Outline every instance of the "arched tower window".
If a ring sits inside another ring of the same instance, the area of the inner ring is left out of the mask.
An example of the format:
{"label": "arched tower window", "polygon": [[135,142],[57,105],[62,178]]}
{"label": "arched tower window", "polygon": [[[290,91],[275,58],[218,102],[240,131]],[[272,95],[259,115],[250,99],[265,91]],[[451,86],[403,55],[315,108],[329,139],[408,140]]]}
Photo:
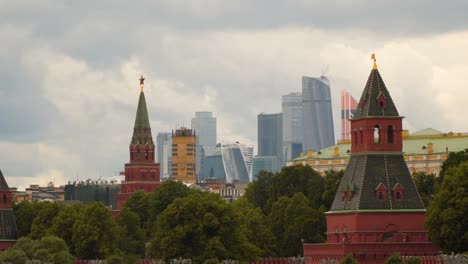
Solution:
{"label": "arched tower window", "polygon": [[387,137],[387,143],[389,144],[393,144],[394,142],[394,133],[393,126],[388,126]]}
{"label": "arched tower window", "polygon": [[381,133],[380,128],[377,124],[374,128],[374,143],[379,144],[381,143],[380,138],[381,135],[379,134]]}
{"label": "arched tower window", "polygon": [[363,144],[364,144],[364,141],[363,132],[364,131],[360,130],[360,143]]}
{"label": "arched tower window", "polygon": [[358,143],[357,138],[357,132],[355,131],[354,130],[353,135],[354,144],[357,144]]}
{"label": "arched tower window", "polygon": [[137,160],[141,160],[141,152],[139,149],[137,152]]}
{"label": "arched tower window", "polygon": [[145,160],[148,160],[148,156],[149,158],[148,154],[148,150],[145,150]]}
{"label": "arched tower window", "polygon": [[3,204],[7,204],[7,198],[6,194],[3,194]]}

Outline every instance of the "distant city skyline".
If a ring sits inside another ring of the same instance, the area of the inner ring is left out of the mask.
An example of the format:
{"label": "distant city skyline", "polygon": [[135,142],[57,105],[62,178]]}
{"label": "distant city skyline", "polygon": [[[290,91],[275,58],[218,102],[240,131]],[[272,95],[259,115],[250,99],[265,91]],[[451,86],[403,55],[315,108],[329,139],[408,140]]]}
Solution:
{"label": "distant city skyline", "polygon": [[0,168],[11,186],[25,187],[33,183],[45,185],[49,182],[62,183],[79,180],[105,178],[122,172],[124,162],[128,160],[128,148],[138,97],[140,76],[145,75],[145,93],[153,136],[174,129],[180,120],[189,126],[194,113],[201,110],[212,112],[217,119],[218,140],[238,141],[256,146],[257,139],[256,116],[259,112],[274,113],[282,112],[281,95],[301,91],[301,76],[319,76],[329,64],[327,76],[331,83],[335,136],[340,139],[340,89],[347,89],[356,99],[360,96],[369,72],[370,54],[375,51],[379,65],[386,74],[385,82],[405,119],[402,127],[414,132],[430,126],[441,131],[468,132],[468,121],[454,114],[465,112],[464,98],[468,97],[467,83],[464,73],[468,71],[468,52],[463,52],[468,44],[468,1],[454,1],[449,4],[439,1],[389,3],[369,0],[348,2],[330,1],[297,1],[285,3],[260,0],[250,1],[151,1],[139,4],[137,13],[133,2],[110,5],[106,2],[61,3],[22,0],[0,2],[0,82]]}

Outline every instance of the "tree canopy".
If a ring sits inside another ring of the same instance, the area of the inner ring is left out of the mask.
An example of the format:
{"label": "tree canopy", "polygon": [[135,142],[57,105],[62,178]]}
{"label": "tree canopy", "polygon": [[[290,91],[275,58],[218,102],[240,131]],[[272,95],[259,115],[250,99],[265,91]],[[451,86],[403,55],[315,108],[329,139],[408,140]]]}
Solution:
{"label": "tree canopy", "polygon": [[451,167],[446,170],[445,175],[440,187],[428,209],[428,214],[426,218],[426,224],[429,229],[429,233],[432,241],[447,252],[464,252],[468,251],[468,160],[458,165]]}

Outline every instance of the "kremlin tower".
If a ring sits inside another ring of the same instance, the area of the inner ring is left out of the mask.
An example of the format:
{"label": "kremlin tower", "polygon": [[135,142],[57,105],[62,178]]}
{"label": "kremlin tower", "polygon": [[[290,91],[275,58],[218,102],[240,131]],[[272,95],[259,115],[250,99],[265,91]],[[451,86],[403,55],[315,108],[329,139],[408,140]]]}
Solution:
{"label": "kremlin tower", "polygon": [[17,239],[17,228],[15,216],[12,207],[12,194],[4,177],[0,169],[0,251],[4,251],[11,247],[16,243]]}
{"label": "kremlin tower", "polygon": [[122,182],[121,187],[121,191],[117,197],[117,210],[120,210],[128,198],[134,193],[141,190],[148,192],[154,192],[160,185],[160,168],[159,163],[155,163],[155,145],[152,136],[144,92],[144,82],[145,78],[141,77],[140,80],[140,86],[141,90],[139,98],[132,138],[129,147],[129,154],[130,162],[125,164],[125,181]]}
{"label": "kremlin tower", "polygon": [[428,234],[424,227],[425,210],[424,205],[415,186],[404,159],[402,151],[402,119],[380,75],[373,55],[374,63],[373,67],[351,122],[351,157],[329,212],[327,212],[327,241],[323,244],[303,244],[304,256],[309,257],[309,263],[320,263],[324,261],[334,259],[335,263],[348,254],[352,254],[361,263],[384,263],[385,258],[395,253],[399,253],[403,256],[429,256],[438,254],[438,249],[429,242]]}

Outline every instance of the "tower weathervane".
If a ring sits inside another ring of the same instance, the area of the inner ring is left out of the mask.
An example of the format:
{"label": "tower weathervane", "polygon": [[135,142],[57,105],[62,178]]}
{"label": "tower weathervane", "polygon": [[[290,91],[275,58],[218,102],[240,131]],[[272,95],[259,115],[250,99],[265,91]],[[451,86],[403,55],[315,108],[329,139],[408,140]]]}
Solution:
{"label": "tower weathervane", "polygon": [[140,80],[140,84],[141,92],[143,92],[144,86],[144,82],[145,78],[141,75],[140,79],[138,80]]}
{"label": "tower weathervane", "polygon": [[377,69],[376,58],[375,53],[372,53],[371,58],[372,59],[374,60],[373,69]]}

